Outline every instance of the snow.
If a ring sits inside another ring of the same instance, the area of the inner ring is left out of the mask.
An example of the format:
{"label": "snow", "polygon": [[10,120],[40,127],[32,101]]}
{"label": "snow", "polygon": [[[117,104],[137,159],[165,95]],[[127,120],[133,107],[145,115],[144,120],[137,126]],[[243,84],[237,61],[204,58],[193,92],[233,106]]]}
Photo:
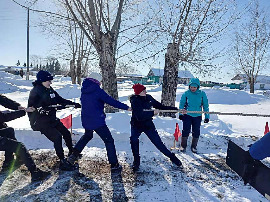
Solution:
{"label": "snow", "polygon": [[[58,162],[52,143],[45,137],[38,132],[32,131],[27,116],[15,120],[8,123],[9,126],[14,128],[18,140],[23,142],[30,152],[39,168],[50,170],[51,174],[48,178],[41,182],[31,184],[29,171],[23,166],[16,170],[7,179],[0,174],[0,201],[135,201],[168,201],[172,202],[185,201],[267,201],[264,197],[249,185],[245,186],[240,177],[227,166],[225,162],[228,140],[232,140],[245,149],[252,143],[263,135],[265,123],[269,119],[262,117],[250,117],[211,115],[209,124],[202,123],[200,140],[198,146],[199,154],[193,154],[188,148],[186,153],[179,153],[177,150],[173,150],[183,163],[185,172],[180,171],[171,164],[170,160],[158,151],[144,133],[140,136],[141,170],[134,174],[131,169],[133,159],[129,141],[131,112],[123,111],[111,114],[107,114],[107,124],[111,131],[114,139],[120,163],[123,167],[121,175],[111,174],[108,163],[104,144],[97,134],[94,134],[94,138],[88,143],[79,162],[80,168],[80,173],[58,171]],[[263,95],[262,91],[256,91],[254,95],[244,91],[222,88],[202,88],[207,94],[210,105],[210,111],[266,114],[270,109],[270,102],[268,97]],[[29,93],[35,78],[30,75],[30,81],[26,81],[19,76],[12,75],[4,72],[0,72],[0,93],[26,106]],[[177,119],[159,116],[154,118],[154,122],[162,140],[168,148],[173,147],[175,124],[179,122],[180,130],[183,124]],[[52,85],[60,95],[67,99],[79,101],[80,95],[80,86],[71,84],[70,78],[56,76]],[[82,136],[84,131],[81,125],[80,116],[80,109],[69,108],[58,112],[58,117],[62,118],[72,113],[73,117],[73,138],[76,142]],[[126,84],[119,84],[119,100],[130,105],[128,98],[133,92],[131,87]],[[161,100],[161,85],[147,86],[147,91],[157,100]],[[178,85],[176,106],[178,106],[182,93],[188,89],[185,85]],[[3,152],[0,152],[0,162],[4,160]],[[269,165],[269,159],[265,159],[264,163]],[[0,110],[7,110],[1,106]]]}

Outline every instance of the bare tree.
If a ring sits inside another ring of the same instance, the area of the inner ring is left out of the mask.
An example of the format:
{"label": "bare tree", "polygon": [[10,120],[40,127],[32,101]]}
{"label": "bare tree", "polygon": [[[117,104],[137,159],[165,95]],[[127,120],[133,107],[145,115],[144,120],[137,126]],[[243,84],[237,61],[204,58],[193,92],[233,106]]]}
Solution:
{"label": "bare tree", "polygon": [[[121,17],[123,6],[124,0],[119,0],[113,23],[112,24],[111,14],[114,12],[110,10],[110,6],[109,1],[104,2],[103,0],[97,1],[90,0],[85,4],[79,0],[65,0],[65,3],[73,17],[83,31],[85,35],[94,47],[99,55],[99,64],[101,71],[103,79],[103,86],[104,90],[108,92],[113,98],[118,99],[117,86],[115,70],[116,66],[116,60],[115,58],[117,41],[121,22]],[[113,111],[113,109],[108,109],[107,107],[107,112]]]}
{"label": "bare tree", "polygon": [[218,38],[233,21],[234,19],[229,13],[233,6],[233,1],[213,0],[181,0],[176,2],[168,1],[157,1],[158,4],[163,10],[161,17],[156,27],[157,31],[164,34],[164,39],[167,43],[167,51],[165,55],[165,61],[162,91],[162,103],[169,106],[175,106],[177,84],[178,82],[178,73],[179,63],[183,63],[191,67],[201,73],[210,71],[215,68],[212,62],[219,53],[220,50],[214,48],[213,44],[218,41]]}
{"label": "bare tree", "polygon": [[69,11],[65,5],[61,3],[60,4],[56,1],[54,4],[58,14],[62,16],[67,16],[65,17],[61,17],[45,13],[42,17],[41,22],[38,24],[42,27],[43,31],[47,33],[50,37],[54,37],[57,41],[56,45],[55,50],[57,57],[59,57],[69,61],[70,68],[69,73],[71,77],[72,84],[81,84],[81,78],[84,72],[88,71],[84,69],[87,67],[87,63],[92,55],[93,51],[91,53],[91,46],[85,38],[83,31],[79,28],[77,23],[70,16]]}
{"label": "bare tree", "polygon": [[234,44],[232,57],[234,60],[233,64],[236,66],[237,70],[245,74],[245,78],[246,77],[250,86],[250,93],[254,93],[254,85],[256,81],[258,75],[266,66],[269,61],[269,47],[270,33],[269,20],[265,12],[261,9],[260,9],[258,1],[256,1],[249,10],[249,15],[244,16],[248,21],[241,24],[237,29],[235,33],[235,44]]}

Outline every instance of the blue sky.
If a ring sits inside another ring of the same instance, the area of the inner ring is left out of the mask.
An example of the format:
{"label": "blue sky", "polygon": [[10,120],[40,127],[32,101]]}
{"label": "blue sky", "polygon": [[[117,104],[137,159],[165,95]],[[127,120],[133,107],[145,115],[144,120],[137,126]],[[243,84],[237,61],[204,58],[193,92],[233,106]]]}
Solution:
{"label": "blue sky", "polygon": [[[16,4],[11,0],[0,0],[0,65],[15,65],[19,59],[22,65],[26,60],[26,35],[27,15],[27,11],[23,8]],[[49,56],[53,53],[52,50],[54,47],[54,41],[42,32],[36,25],[40,16],[38,13],[30,12],[30,55],[39,55],[43,57]],[[220,78],[224,80],[227,74],[227,79],[232,76],[234,72],[226,73],[225,69],[221,75],[215,75],[217,76],[212,78],[217,81]],[[50,10],[48,5],[47,5],[50,0],[39,0],[38,3],[40,9],[41,7],[43,11],[46,6],[46,10]],[[270,0],[259,0],[260,4],[269,9],[270,5]],[[238,0],[237,3],[244,4],[248,2],[248,0]],[[148,73],[149,67],[140,71],[144,74]],[[26,0],[17,0],[18,3],[24,4]]]}
{"label": "blue sky", "polygon": [[[27,10],[21,7],[10,0],[0,0],[0,48],[0,65],[15,65],[19,59],[22,65],[26,60],[26,51],[27,43],[26,45],[27,35]],[[36,23],[39,17],[38,13],[30,12],[30,55],[32,54],[44,56],[49,56],[50,52],[53,47],[53,41],[49,39],[49,37],[43,34],[40,28],[36,27]],[[17,0],[23,5],[24,1]]]}

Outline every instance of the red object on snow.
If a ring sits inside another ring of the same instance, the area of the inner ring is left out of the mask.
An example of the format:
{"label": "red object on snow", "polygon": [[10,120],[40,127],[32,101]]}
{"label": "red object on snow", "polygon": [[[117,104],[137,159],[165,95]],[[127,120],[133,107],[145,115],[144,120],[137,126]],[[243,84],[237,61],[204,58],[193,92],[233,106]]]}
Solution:
{"label": "red object on snow", "polygon": [[269,128],[268,123],[267,121],[265,127],[264,135],[268,133],[269,132]]}
{"label": "red object on snow", "polygon": [[174,136],[176,141],[178,142],[179,137],[182,135],[179,129],[179,126],[177,122],[176,125]]}
{"label": "red object on snow", "polygon": [[60,119],[60,120],[67,129],[71,128],[72,126],[72,114],[70,114],[70,115],[62,119]]}

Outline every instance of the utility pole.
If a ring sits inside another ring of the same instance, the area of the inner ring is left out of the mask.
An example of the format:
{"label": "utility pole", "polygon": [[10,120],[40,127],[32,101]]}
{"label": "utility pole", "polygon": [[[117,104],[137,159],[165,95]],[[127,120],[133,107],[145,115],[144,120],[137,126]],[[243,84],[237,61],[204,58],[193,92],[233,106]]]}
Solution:
{"label": "utility pole", "polygon": [[29,80],[29,8],[28,6],[27,13],[27,69],[26,76],[26,80]]}

